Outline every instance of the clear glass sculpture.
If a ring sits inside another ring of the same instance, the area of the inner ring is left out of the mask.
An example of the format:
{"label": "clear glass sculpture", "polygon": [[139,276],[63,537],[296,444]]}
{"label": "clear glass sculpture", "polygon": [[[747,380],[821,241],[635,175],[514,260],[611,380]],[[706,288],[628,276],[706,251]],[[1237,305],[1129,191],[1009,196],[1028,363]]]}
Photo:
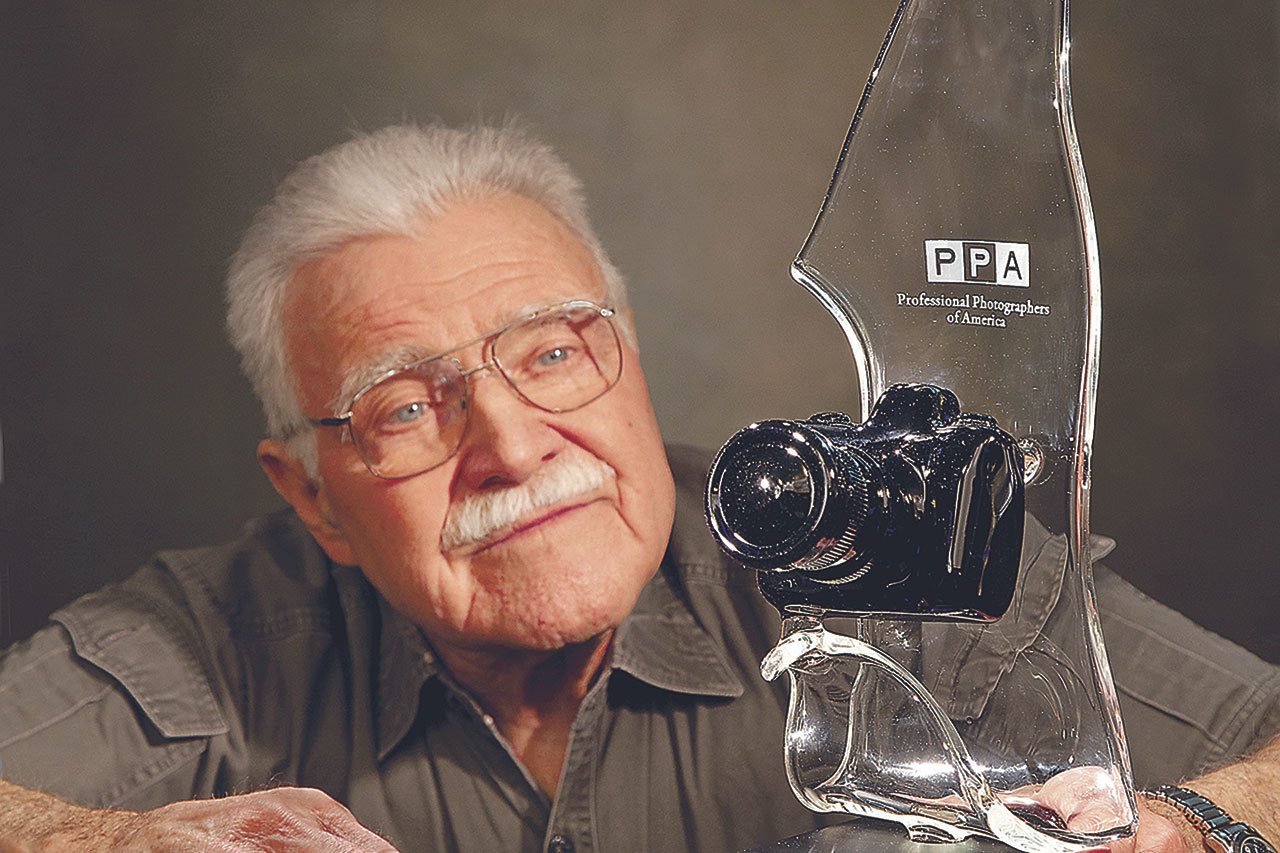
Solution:
{"label": "clear glass sculpture", "polygon": [[[1127,751],[1094,603],[1089,534],[1089,472],[1100,326],[1100,288],[1094,222],[1071,115],[1067,0],[906,0],[899,7],[863,94],[816,224],[793,266],[793,276],[828,308],[848,336],[858,375],[858,408],[848,422],[866,422],[886,391],[901,384],[951,392],[965,411],[988,415],[1016,444],[1026,517],[1013,595],[989,613],[959,608],[914,614],[800,593],[788,576],[762,571],[762,588],[784,613],[783,638],[761,665],[767,679],[788,673],[791,683],[786,769],[795,794],[810,808],[896,820],[917,840],[944,841],[985,834],[1025,851],[1073,851],[1133,835],[1136,815]],[[775,499],[813,501],[812,486],[751,467],[741,481]],[[713,526],[727,487],[713,469],[708,497]],[[807,562],[818,587],[834,558]],[[858,546],[832,536],[822,541],[851,555]],[[734,520],[750,527],[764,516],[739,513]],[[859,575],[846,575],[837,582],[855,586]]]}

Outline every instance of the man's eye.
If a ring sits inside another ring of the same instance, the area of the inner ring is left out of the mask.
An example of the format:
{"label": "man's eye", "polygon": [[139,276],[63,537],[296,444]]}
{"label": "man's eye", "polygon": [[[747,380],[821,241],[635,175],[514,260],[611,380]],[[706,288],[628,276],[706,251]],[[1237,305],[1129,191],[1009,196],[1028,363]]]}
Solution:
{"label": "man's eye", "polygon": [[565,347],[553,347],[543,352],[537,359],[537,364],[541,367],[553,367],[563,363],[572,355],[571,350]]}
{"label": "man's eye", "polygon": [[410,423],[420,418],[426,410],[426,405],[420,402],[414,402],[401,407],[393,412],[393,418],[400,423]]}

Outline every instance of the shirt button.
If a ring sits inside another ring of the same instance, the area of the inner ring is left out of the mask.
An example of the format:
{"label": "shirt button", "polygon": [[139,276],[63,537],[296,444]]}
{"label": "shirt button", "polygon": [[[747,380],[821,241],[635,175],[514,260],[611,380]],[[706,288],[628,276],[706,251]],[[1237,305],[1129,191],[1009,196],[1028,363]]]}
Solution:
{"label": "shirt button", "polygon": [[559,834],[551,836],[547,849],[549,853],[573,853],[574,849],[574,845],[571,838]]}

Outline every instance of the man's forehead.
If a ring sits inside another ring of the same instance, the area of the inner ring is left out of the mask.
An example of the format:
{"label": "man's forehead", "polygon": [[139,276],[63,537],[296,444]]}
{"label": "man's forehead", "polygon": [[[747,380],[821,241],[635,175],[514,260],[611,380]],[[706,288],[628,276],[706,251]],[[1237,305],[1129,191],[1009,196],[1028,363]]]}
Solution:
{"label": "man's forehead", "polygon": [[605,300],[607,287],[594,254],[563,222],[535,202],[511,196],[459,204],[438,215],[424,218],[416,232],[360,237],[300,267],[285,298],[293,304],[294,331],[289,345],[302,382],[334,406],[345,406],[356,392],[390,370],[448,350],[503,326],[524,313],[574,299]]}

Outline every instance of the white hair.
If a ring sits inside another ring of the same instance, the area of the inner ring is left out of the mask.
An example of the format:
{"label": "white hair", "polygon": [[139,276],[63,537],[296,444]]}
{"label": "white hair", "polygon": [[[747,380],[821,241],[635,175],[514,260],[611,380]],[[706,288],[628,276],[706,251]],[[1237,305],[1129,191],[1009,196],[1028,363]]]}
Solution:
{"label": "white hair", "polygon": [[272,200],[259,210],[230,263],[226,286],[228,332],[262,406],[270,436],[288,442],[290,450],[316,477],[315,439],[300,405],[295,380],[286,352],[282,308],[286,289],[300,264],[324,255],[356,237],[414,233],[423,216],[442,215],[455,202],[512,192],[538,202],[575,232],[601,269],[608,300],[619,309],[626,306],[625,284],[590,227],[581,183],[550,147],[532,138],[519,124],[509,122],[504,125],[451,128],[438,125],[396,125],[358,136],[305,160],[280,183]]}
{"label": "white hair", "polygon": [[450,506],[441,534],[441,548],[446,551],[479,545],[509,531],[541,510],[594,492],[606,483],[616,478],[616,471],[606,463],[581,450],[567,449],[536,469],[529,479],[505,488],[469,493],[458,503]]}

